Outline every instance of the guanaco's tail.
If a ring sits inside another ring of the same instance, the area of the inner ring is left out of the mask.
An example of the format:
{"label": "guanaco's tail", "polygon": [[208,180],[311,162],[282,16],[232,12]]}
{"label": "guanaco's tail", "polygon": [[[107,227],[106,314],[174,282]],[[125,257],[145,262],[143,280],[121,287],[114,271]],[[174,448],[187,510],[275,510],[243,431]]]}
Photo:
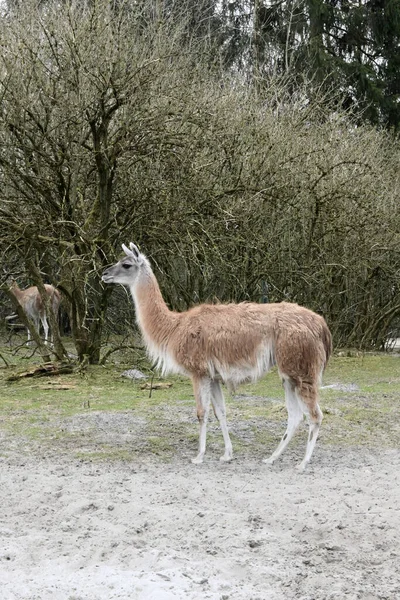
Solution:
{"label": "guanaco's tail", "polygon": [[325,321],[324,322],[322,332],[322,340],[325,350],[326,356],[324,368],[324,370],[332,353],[332,336],[330,331]]}

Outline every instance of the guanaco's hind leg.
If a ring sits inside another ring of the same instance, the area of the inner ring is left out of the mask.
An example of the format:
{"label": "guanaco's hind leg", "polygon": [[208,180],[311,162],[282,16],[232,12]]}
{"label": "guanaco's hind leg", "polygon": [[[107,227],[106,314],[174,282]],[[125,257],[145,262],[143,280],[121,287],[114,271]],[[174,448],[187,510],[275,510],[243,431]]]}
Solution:
{"label": "guanaco's hind leg", "polygon": [[310,460],[315,446],[323,416],[317,401],[318,399],[318,391],[317,384],[307,384],[303,382],[297,387],[290,379],[284,378],[285,395],[288,414],[288,423],[286,431],[278,447],[269,458],[264,460],[265,463],[272,464],[282,453],[288,445],[304,416],[306,416],[309,422],[309,428],[306,451],[303,461],[298,466],[298,470],[304,471],[307,464]]}
{"label": "guanaco's hind leg", "polygon": [[289,378],[284,378],[283,383],[285,394],[286,405],[288,413],[288,419],[287,428],[277,448],[269,458],[263,460],[264,463],[269,464],[273,464],[286,448],[295,433],[303,418],[303,411],[295,390],[294,384]]}
{"label": "guanaco's hind leg", "polygon": [[224,440],[225,448],[224,455],[219,459],[222,461],[231,461],[233,454],[232,446],[228,430],[226,419],[226,412],[225,401],[219,381],[211,380],[211,400],[215,415],[219,422]]}
{"label": "guanaco's hind leg", "polygon": [[197,415],[200,427],[199,446],[199,451],[197,456],[191,462],[195,464],[202,464],[206,448],[206,432],[211,396],[211,380],[207,378],[192,378],[193,386],[196,403]]}
{"label": "guanaco's hind leg", "polygon": [[323,415],[318,403],[318,389],[316,384],[312,385],[303,385],[297,390],[297,392],[300,398],[300,402],[303,408],[304,413],[307,417],[309,424],[309,428],[306,451],[303,461],[298,466],[298,470],[304,471],[311,458],[316,442],[323,417]]}

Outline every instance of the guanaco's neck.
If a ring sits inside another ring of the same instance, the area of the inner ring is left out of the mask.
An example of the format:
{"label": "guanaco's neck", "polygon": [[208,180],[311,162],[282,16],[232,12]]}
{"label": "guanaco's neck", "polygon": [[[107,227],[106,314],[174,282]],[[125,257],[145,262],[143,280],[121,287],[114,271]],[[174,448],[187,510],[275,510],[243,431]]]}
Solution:
{"label": "guanaco's neck", "polygon": [[179,319],[179,314],[169,310],[163,298],[156,278],[150,269],[146,269],[139,277],[133,286],[131,286],[131,291],[136,309],[138,323],[147,341],[160,346],[166,344],[172,331],[176,326]]}

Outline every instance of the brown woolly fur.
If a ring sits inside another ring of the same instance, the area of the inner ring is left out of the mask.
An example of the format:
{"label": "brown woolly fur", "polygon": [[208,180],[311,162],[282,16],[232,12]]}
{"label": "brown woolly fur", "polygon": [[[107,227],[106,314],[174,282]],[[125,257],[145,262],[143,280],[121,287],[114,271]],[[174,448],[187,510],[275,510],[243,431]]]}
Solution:
{"label": "brown woolly fur", "polygon": [[299,467],[303,470],[311,457],[322,419],[322,413],[318,405],[318,389],[321,377],[332,350],[331,334],[324,319],[310,310],[295,304],[286,302],[267,304],[246,303],[236,304],[198,305],[183,313],[170,311],[163,300],[158,284],[147,259],[134,244],[130,244],[130,249],[123,245],[125,257],[118,263],[104,272],[103,281],[107,283],[120,283],[130,288],[136,309],[137,319],[150,355],[157,363],[164,373],[173,372],[184,373],[192,378],[200,426],[200,452],[193,462],[202,463],[206,444],[206,426],[210,402],[219,420],[225,443],[225,453],[221,460],[231,460],[232,448],[226,423],[225,404],[220,384],[221,381],[233,389],[242,382],[256,380],[276,364],[284,385],[289,418],[287,430],[277,449],[266,462],[272,463],[282,452],[288,444],[304,415],[309,419],[310,429],[305,458]]}

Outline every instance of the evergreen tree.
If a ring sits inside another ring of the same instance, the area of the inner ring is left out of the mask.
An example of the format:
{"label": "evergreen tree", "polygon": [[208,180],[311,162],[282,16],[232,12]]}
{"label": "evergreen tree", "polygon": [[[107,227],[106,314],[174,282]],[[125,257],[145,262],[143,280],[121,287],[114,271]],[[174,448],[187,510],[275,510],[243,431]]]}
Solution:
{"label": "evergreen tree", "polygon": [[247,75],[256,73],[258,78],[264,78],[267,85],[271,73],[289,76],[295,81],[310,77],[315,83],[340,91],[344,107],[353,109],[364,119],[396,129],[400,128],[400,54],[399,50],[400,34],[400,0],[362,0],[358,3],[351,3],[347,0],[291,0],[284,2],[277,0],[235,0],[231,2],[224,1],[220,7],[223,21],[223,43],[220,49],[225,65],[240,70]]}

